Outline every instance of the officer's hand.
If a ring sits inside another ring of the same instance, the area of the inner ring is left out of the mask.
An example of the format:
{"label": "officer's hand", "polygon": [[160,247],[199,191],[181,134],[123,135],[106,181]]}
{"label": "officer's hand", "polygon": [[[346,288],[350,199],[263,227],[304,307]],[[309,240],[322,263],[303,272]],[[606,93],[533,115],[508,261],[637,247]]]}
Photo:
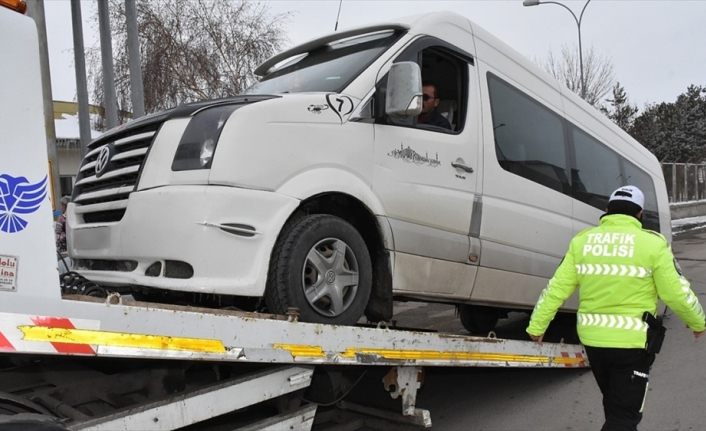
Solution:
{"label": "officer's hand", "polygon": [[539,343],[540,344],[542,343],[544,334],[542,334],[538,336],[532,335],[530,335],[530,338],[534,341]]}
{"label": "officer's hand", "polygon": [[694,335],[695,339],[697,339],[704,335],[706,332],[706,331],[702,331],[698,332],[694,331]]}

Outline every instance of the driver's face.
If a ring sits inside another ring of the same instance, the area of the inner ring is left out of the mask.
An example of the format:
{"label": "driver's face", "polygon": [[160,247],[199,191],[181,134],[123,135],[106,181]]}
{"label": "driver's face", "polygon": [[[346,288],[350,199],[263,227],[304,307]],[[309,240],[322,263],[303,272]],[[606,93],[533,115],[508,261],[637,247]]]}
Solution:
{"label": "driver's face", "polygon": [[423,86],[423,102],[422,113],[428,113],[438,106],[439,100],[436,94],[436,89],[434,85]]}

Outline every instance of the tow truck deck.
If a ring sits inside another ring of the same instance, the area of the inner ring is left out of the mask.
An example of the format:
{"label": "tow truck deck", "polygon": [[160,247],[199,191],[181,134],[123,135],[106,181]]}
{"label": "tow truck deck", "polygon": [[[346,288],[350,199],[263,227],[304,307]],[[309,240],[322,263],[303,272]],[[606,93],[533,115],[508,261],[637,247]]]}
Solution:
{"label": "tow truck deck", "polygon": [[[62,424],[72,429],[174,429],[212,418],[262,401],[297,392],[310,385],[315,366],[382,366],[392,368],[384,383],[393,398],[401,397],[403,414],[411,423],[425,427],[431,426],[430,412],[416,407],[417,390],[421,387],[421,367],[525,367],[564,368],[587,367],[587,361],[582,346],[559,343],[543,343],[389,328],[382,324],[376,327],[328,325],[298,322],[296,314],[281,316],[134,301],[130,296],[110,295],[105,299],[74,295],[60,296],[57,284],[39,296],[25,296],[18,292],[0,292],[0,350],[8,357],[14,354],[31,354],[33,358],[59,356],[91,358],[121,358],[122,367],[132,359],[143,365],[146,360],[160,360],[149,366],[140,365],[143,375],[137,381],[152,381],[162,388],[156,392],[156,398],[144,398],[121,409],[122,401],[94,411],[82,409],[91,397],[109,397],[111,390],[120,394],[130,393],[135,376],[122,374],[95,376],[95,370],[73,371],[70,386],[93,387],[84,396],[50,381],[62,373],[61,369],[32,368],[12,369],[13,380],[5,378],[0,388],[7,393],[25,392],[25,401],[42,406],[45,413],[59,418]],[[219,364],[260,364],[256,368],[230,368],[228,372],[236,377],[203,379],[192,387],[182,374],[179,378],[181,391],[171,394],[162,386],[174,369],[186,370],[185,364]],[[307,404],[250,426],[278,429],[286,424],[296,424],[295,429],[307,429],[313,422],[316,404]],[[38,392],[16,384],[24,379],[35,382]],[[48,376],[47,382],[38,376]],[[180,365],[167,365],[171,361]]]}

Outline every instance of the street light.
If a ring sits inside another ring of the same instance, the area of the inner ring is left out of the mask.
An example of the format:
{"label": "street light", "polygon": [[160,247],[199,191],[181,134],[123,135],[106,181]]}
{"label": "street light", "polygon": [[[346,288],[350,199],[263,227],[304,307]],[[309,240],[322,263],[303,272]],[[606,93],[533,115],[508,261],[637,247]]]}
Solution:
{"label": "street light", "polygon": [[578,32],[579,51],[580,71],[581,93],[581,97],[585,99],[585,86],[582,53],[581,30],[581,24],[584,12],[587,6],[591,0],[587,0],[578,18],[576,16],[572,10],[563,4],[558,2],[552,1],[528,0],[523,0],[523,6],[535,6],[545,4],[555,4],[560,6],[567,10],[572,16],[577,24]]}

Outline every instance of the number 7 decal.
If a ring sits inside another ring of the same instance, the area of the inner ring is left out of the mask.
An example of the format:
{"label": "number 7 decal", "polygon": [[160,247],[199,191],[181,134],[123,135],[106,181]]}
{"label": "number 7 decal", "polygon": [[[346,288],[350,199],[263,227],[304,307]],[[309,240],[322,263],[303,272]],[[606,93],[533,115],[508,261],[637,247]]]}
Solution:
{"label": "number 7 decal", "polygon": [[326,97],[327,102],[330,108],[334,111],[341,121],[343,121],[343,116],[350,114],[353,110],[353,102],[351,97],[332,94],[328,94]]}

